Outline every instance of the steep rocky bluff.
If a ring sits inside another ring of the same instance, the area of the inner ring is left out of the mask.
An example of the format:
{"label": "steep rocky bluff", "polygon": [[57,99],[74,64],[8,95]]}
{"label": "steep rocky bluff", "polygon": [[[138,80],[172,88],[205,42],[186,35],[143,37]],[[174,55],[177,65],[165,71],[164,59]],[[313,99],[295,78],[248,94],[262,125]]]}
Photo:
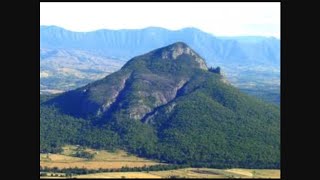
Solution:
{"label": "steep rocky bluff", "polygon": [[[264,102],[240,92],[238,89],[227,83],[219,71],[207,67],[203,58],[183,42],[178,42],[165,47],[154,50],[146,54],[132,58],[118,71],[109,75],[104,78],[77,89],[66,92],[44,103],[46,105],[52,105],[64,114],[78,118],[80,122],[85,121],[101,131],[113,132],[113,136],[106,136],[102,142],[110,142],[117,136],[119,147],[141,156],[160,160],[171,163],[193,164],[198,166],[227,167],[280,168],[280,111],[278,107]],[[84,141],[80,138],[87,138],[83,133],[64,143],[80,142],[90,146],[101,142],[90,140]],[[92,131],[85,128],[80,131],[88,131]]]}
{"label": "steep rocky bluff", "polygon": [[168,103],[176,97],[178,92],[192,77],[196,72],[208,70],[205,61],[194,51],[184,43],[178,42],[163,48],[152,51],[144,55],[133,58],[119,71],[108,76],[103,79],[87,85],[81,88],[68,92],[53,100],[54,104],[58,104],[65,113],[79,117],[91,117],[95,116],[100,117],[110,117],[119,110],[126,113],[129,119],[142,119],[146,114],[151,112],[155,108]]}

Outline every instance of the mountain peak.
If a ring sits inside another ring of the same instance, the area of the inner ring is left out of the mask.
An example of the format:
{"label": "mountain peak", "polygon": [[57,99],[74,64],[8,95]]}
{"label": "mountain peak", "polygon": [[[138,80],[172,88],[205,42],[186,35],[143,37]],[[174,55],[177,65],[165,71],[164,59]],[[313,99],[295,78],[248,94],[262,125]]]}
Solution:
{"label": "mountain peak", "polygon": [[174,43],[165,47],[155,50],[156,53],[161,55],[161,58],[164,59],[171,59],[175,60],[179,57],[183,55],[187,55],[193,57],[194,60],[199,64],[199,68],[206,70],[208,69],[204,59],[191,48],[185,43],[183,42],[177,42],[175,43]]}
{"label": "mountain peak", "polygon": [[192,55],[196,53],[193,53],[190,47],[188,47],[188,45],[182,42],[178,42],[173,44],[172,44],[168,46],[163,49],[164,50],[162,56],[163,54],[162,58],[166,59],[169,58],[173,59],[177,59],[177,57],[183,55],[181,54]]}
{"label": "mountain peak", "polygon": [[186,43],[182,42],[176,42],[167,46],[168,47],[175,48],[190,49],[190,48]]}

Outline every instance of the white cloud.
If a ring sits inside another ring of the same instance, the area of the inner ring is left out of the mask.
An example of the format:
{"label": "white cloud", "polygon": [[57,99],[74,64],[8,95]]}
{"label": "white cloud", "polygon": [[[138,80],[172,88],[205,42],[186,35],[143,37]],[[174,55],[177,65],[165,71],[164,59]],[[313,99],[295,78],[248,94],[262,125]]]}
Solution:
{"label": "white cloud", "polygon": [[169,29],[180,29],[186,27],[195,27],[215,35],[223,36],[246,35],[259,35],[280,37],[280,3],[264,3],[260,2],[252,3],[160,3],[76,3],[56,3],[40,2],[40,25],[57,25],[73,31],[90,31],[100,29],[134,29],[143,28],[151,26],[157,26]]}

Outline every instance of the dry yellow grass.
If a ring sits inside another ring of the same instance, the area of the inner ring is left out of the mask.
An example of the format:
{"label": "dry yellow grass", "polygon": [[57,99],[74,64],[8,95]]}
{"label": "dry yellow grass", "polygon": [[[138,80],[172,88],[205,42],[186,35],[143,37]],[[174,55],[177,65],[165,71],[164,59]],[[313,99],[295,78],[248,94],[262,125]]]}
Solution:
{"label": "dry yellow grass", "polygon": [[155,178],[159,179],[163,177],[155,175],[153,175],[148,173],[142,172],[116,172],[114,173],[101,173],[93,174],[83,175],[75,176],[75,177],[80,179],[81,178]]}
{"label": "dry yellow grass", "polygon": [[[64,146],[62,154],[40,154],[40,165],[43,167],[47,166],[51,168],[55,167],[62,168],[79,167],[77,168],[97,169],[101,168],[105,169],[126,167],[140,167],[161,164],[160,163],[130,155],[124,151],[108,152],[108,151],[89,149],[84,150],[95,155],[91,160],[82,158],[72,157],[72,156],[77,150],[77,146]],[[258,169],[222,169],[200,168],[186,168],[182,169],[163,171],[137,172],[117,172],[101,173],[82,175],[74,176],[77,178],[167,178],[171,176],[190,178],[280,178],[280,170]]]}
{"label": "dry yellow grass", "polygon": [[138,172],[120,172],[100,173],[84,175],[74,176],[77,178],[168,178],[173,176],[183,178],[280,178],[280,170],[271,170],[249,169],[229,169],[225,170],[221,169],[201,168],[185,168],[183,169],[163,171]]}
{"label": "dry yellow grass", "polygon": [[40,155],[40,163],[41,161],[50,163],[51,162],[58,162],[63,163],[74,162],[85,161],[85,159],[76,157],[69,156],[57,154],[44,154]]}
{"label": "dry yellow grass", "polygon": [[163,178],[168,178],[171,176],[181,177],[188,178],[225,178],[227,177],[221,174],[211,173],[206,172],[200,173],[198,172],[206,170],[206,168],[185,168],[183,169],[172,170],[164,171],[151,171],[148,173],[155,175],[161,176]]}
{"label": "dry yellow grass", "polygon": [[75,154],[77,147],[75,146],[64,146],[62,154],[40,154],[40,165],[43,167],[47,167],[54,168],[52,167],[65,168],[75,168],[73,167],[92,169],[97,169],[101,168],[105,169],[126,167],[139,167],[156,165],[160,163],[141,158],[128,154],[124,151],[109,152],[102,150],[96,150],[88,148],[84,150],[91,153],[95,156],[90,160],[82,158],[72,157],[73,154]]}
{"label": "dry yellow grass", "polygon": [[75,153],[77,148],[79,148],[77,146],[67,145],[63,147],[62,146],[63,152],[61,154],[67,155],[71,155]]}
{"label": "dry yellow grass", "polygon": [[279,179],[281,175],[280,170],[272,169],[260,169],[256,170],[252,170],[254,171],[254,177],[265,178],[274,178]]}
{"label": "dry yellow grass", "polygon": [[272,169],[229,169],[224,171],[228,172],[233,173],[236,175],[237,175],[242,178],[280,178],[280,170]]}
{"label": "dry yellow grass", "polygon": [[247,177],[253,177],[253,173],[252,170],[244,169],[228,169],[224,171],[229,172],[242,176]]}

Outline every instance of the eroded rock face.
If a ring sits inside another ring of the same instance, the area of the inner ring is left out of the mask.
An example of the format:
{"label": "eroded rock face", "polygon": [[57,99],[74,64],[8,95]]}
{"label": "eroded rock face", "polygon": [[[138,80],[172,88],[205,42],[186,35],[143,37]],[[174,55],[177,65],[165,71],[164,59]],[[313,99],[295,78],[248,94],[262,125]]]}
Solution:
{"label": "eroded rock face", "polygon": [[[159,112],[158,109],[154,109],[156,110],[152,111],[152,113],[148,114],[142,119],[144,123],[153,124],[155,124],[155,118],[159,113],[163,113],[161,112]],[[166,104],[164,113],[169,114],[173,111],[177,104],[175,102],[171,102],[171,103]]]}
{"label": "eroded rock face", "polygon": [[117,97],[119,96],[120,92],[122,92],[125,87],[126,82],[130,76],[131,75],[128,75],[126,76],[122,79],[120,81],[120,85],[116,87],[112,87],[111,90],[112,91],[111,95],[107,98],[105,103],[103,105],[102,103],[101,109],[100,107],[97,113],[97,116],[101,116],[102,114],[108,110],[113,103],[115,103]]}
{"label": "eroded rock face", "polygon": [[[124,76],[118,81],[113,85],[108,86],[104,87],[95,86],[93,91],[98,91],[99,88],[104,88],[105,99],[96,112],[96,116],[100,117],[104,117],[113,112],[114,110],[117,111],[121,109],[126,111],[129,119],[140,120],[153,110],[158,107],[166,104],[173,100],[177,95],[178,91],[184,86],[188,79],[182,79],[177,83],[173,80],[169,80],[163,77],[152,75],[148,76],[147,74],[143,75],[135,76],[129,75]],[[155,83],[156,85],[160,81],[162,85],[163,83],[162,88],[157,89],[153,87]],[[137,83],[145,86],[140,88],[135,87]],[[87,92],[89,90],[82,90]]]}
{"label": "eroded rock face", "polygon": [[130,108],[129,117],[133,119],[138,120],[142,119],[143,116],[148,113],[151,112],[152,109],[149,107],[143,104],[139,105],[141,106],[136,106],[131,109]]}
{"label": "eroded rock face", "polygon": [[193,57],[195,61],[199,63],[199,68],[206,70],[208,69],[204,60],[196,53],[189,47],[186,44],[182,43],[176,43],[176,44],[172,46],[167,50],[162,52],[161,57],[164,59],[171,59],[175,60],[180,56],[184,54],[185,55],[189,55]]}
{"label": "eroded rock face", "polygon": [[167,101],[168,101],[164,95],[164,94],[159,91],[155,92],[152,92],[151,96],[155,98],[156,100],[154,104],[155,106],[159,106],[163,104],[167,103]]}
{"label": "eroded rock face", "polygon": [[[72,99],[77,99],[79,105],[75,104],[70,106],[66,104],[73,114],[79,114],[79,117],[93,117],[103,119],[113,119],[118,117],[136,120],[141,120],[146,119],[148,115],[152,114],[158,108],[170,104],[179,95],[179,91],[190,81],[193,73],[198,72],[199,69],[206,70],[208,69],[203,59],[194,51],[184,43],[179,42],[150,52],[144,55],[139,56],[132,59],[120,70],[98,81],[92,83],[82,88],[72,91],[68,97],[72,95]],[[168,112],[173,111],[175,104],[169,107]]]}
{"label": "eroded rock face", "polygon": [[[149,92],[143,91],[138,91],[137,94],[139,97],[135,105],[128,109],[130,118],[137,120],[140,120],[145,117],[148,113],[152,112],[155,108],[159,107],[168,103],[175,99],[177,95],[177,92],[184,86],[187,81],[188,80],[182,80],[174,86],[170,86],[164,91]],[[150,98],[154,99],[154,103],[150,104],[143,99],[147,99]]]}

